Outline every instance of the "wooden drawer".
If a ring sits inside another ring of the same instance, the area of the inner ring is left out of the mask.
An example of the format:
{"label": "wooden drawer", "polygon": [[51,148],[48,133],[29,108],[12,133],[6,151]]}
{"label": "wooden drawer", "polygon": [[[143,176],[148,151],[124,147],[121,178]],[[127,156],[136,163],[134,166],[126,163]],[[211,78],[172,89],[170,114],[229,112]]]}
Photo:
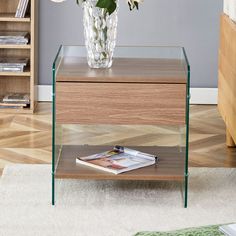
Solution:
{"label": "wooden drawer", "polygon": [[57,123],[103,124],[148,124],[152,125],[159,124],[185,124],[186,84],[138,84],[132,83],[128,84],[120,83],[81,83],[59,82],[56,85],[56,108],[57,112],[56,119]]}

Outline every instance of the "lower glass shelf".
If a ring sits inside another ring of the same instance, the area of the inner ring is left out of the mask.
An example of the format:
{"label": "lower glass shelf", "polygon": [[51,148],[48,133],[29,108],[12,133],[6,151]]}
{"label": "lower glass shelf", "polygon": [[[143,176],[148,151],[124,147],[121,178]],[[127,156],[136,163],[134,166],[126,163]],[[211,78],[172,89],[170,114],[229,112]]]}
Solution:
{"label": "lower glass shelf", "polygon": [[55,178],[62,179],[66,178],[71,179],[94,179],[99,180],[103,179],[112,180],[165,180],[184,181],[185,155],[185,148],[181,147],[176,147],[144,146],[136,146],[128,147],[133,149],[148,153],[158,155],[159,161],[157,166],[153,165],[116,175],[89,167],[76,163],[76,157],[79,155],[86,156],[105,151],[110,150],[113,146],[103,146],[81,145],[63,145],[60,154],[56,167],[55,174]]}

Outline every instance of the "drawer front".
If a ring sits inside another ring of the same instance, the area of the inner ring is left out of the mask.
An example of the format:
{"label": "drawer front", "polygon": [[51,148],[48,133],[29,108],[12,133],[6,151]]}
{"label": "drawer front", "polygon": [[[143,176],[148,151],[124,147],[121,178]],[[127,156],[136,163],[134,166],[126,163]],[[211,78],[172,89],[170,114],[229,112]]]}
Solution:
{"label": "drawer front", "polygon": [[149,125],[162,124],[185,124],[186,88],[186,84],[133,84],[111,83],[68,83],[58,82],[56,86],[56,112],[57,110],[56,121],[59,123],[101,124],[145,124]]}

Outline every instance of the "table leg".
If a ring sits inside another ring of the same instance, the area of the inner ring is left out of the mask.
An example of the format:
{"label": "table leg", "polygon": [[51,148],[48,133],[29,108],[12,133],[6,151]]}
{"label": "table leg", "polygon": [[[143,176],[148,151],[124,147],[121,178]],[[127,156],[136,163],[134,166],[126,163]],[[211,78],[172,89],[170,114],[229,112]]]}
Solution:
{"label": "table leg", "polygon": [[55,205],[55,180],[54,173],[52,173],[52,205]]}

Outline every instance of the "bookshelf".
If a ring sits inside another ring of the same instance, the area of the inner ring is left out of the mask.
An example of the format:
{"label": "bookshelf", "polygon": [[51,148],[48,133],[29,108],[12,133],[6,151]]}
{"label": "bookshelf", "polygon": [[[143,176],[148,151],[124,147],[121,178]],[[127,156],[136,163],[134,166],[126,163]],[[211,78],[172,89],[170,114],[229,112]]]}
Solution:
{"label": "bookshelf", "polygon": [[30,40],[29,44],[25,45],[0,45],[0,57],[25,57],[29,58],[29,66],[25,68],[24,72],[0,72],[0,96],[3,96],[8,93],[30,93],[30,108],[5,108],[1,108],[0,113],[33,113],[37,104],[37,91],[36,86],[38,83],[38,40],[38,13],[37,15],[38,7],[38,0],[29,0],[29,9],[26,14],[25,18],[15,18],[15,15],[19,0],[0,0],[0,31],[26,31],[30,33]]}

